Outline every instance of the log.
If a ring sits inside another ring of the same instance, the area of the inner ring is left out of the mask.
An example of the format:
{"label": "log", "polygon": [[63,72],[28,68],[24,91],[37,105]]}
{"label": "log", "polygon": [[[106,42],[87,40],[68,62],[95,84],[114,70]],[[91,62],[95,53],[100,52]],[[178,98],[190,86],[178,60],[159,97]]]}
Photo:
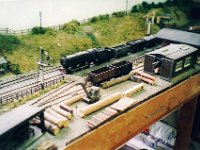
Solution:
{"label": "log", "polygon": [[63,116],[69,118],[67,119],[71,119],[72,118],[72,114],[62,109],[58,106],[52,106],[51,108],[58,113]]}
{"label": "log", "polygon": [[55,117],[54,116],[49,114],[50,113],[44,112],[44,116],[45,120],[46,120],[56,125],[60,128],[63,126],[63,122],[59,119]]}
{"label": "log", "polygon": [[116,84],[126,81],[130,78],[130,74],[120,77],[116,78],[113,78],[109,81],[108,81],[101,83],[101,87],[105,89],[106,88],[108,88]]}
{"label": "log", "polygon": [[123,97],[129,97],[136,93],[137,92],[143,89],[144,85],[145,84],[141,83],[123,92]]}
{"label": "log", "polygon": [[118,92],[119,93],[116,93],[101,100],[95,103],[80,109],[79,112],[80,117],[83,117],[102,108],[115,102],[121,98],[122,98],[123,94],[122,96],[122,93]]}
{"label": "log", "polygon": [[145,82],[151,85],[154,85],[155,83],[156,82],[152,80],[141,76],[136,75],[135,77],[140,79]]}
{"label": "log", "polygon": [[73,109],[72,108],[68,106],[63,103],[64,104],[61,104],[59,105],[61,109],[65,109],[64,110],[69,112],[72,113],[73,111]]}
{"label": "log", "polygon": [[62,104],[69,105],[67,106],[71,105],[71,104],[81,100],[85,95],[85,93],[81,94],[80,94],[66,100],[67,101],[62,102]]}
{"label": "log", "polygon": [[61,115],[55,111],[50,108],[46,109],[45,112],[46,112],[61,120],[62,122],[62,127],[66,128],[67,127],[68,127],[69,122],[67,118]]}
{"label": "log", "polygon": [[48,131],[54,135],[56,135],[60,132],[60,128],[57,126],[46,120],[45,121],[45,126],[47,130]]}
{"label": "log", "polygon": [[135,70],[135,74],[136,74],[143,77],[147,78],[154,81],[156,80],[156,77],[150,75],[141,71],[137,70]]}

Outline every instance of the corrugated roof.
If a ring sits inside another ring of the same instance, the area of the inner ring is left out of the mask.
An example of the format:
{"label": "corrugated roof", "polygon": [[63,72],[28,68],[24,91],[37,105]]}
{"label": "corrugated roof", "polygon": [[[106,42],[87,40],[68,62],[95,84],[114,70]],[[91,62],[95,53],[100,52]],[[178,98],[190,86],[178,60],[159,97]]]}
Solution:
{"label": "corrugated roof", "polygon": [[173,59],[174,60],[188,55],[198,50],[198,49],[188,45],[184,44],[170,44],[170,45],[163,47],[154,51],[148,53],[148,54],[157,55],[161,55],[167,58]]}
{"label": "corrugated roof", "polygon": [[157,39],[158,38],[163,39],[171,41],[178,42],[191,45],[194,46],[200,47],[200,34],[188,32],[174,29],[165,28],[161,30],[156,34]]}
{"label": "corrugated roof", "polygon": [[4,57],[0,56],[0,64],[8,63],[7,62],[7,61]]}

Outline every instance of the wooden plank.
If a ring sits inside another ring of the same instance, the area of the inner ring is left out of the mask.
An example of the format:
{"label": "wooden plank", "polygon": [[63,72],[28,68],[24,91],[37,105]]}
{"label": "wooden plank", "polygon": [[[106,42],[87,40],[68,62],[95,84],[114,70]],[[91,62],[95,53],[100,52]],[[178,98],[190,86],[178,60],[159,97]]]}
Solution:
{"label": "wooden plank", "polygon": [[196,105],[197,103],[198,97],[195,98],[183,105],[183,106],[180,111],[180,113],[178,125],[178,129],[175,147],[175,150],[188,150],[190,140],[192,129],[194,117]]}
{"label": "wooden plank", "polygon": [[80,148],[80,146],[83,150],[94,149],[114,149],[118,147],[124,143],[150,125],[156,121],[160,120],[163,117],[178,107],[187,102],[192,98],[200,93],[200,73],[186,80],[172,88],[153,98],[136,107],[106,123],[99,127],[95,130],[86,134],[73,142],[67,145],[65,149],[70,150],[75,150]]}

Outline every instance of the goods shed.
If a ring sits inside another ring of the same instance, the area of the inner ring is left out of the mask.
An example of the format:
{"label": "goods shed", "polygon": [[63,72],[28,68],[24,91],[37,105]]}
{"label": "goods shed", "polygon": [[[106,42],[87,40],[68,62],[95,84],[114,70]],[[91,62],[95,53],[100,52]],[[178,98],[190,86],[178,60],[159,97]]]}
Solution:
{"label": "goods shed", "polygon": [[184,44],[171,44],[167,46],[166,46],[151,52],[145,54],[144,71],[151,74],[157,73],[160,74],[161,78],[162,78],[169,81],[174,77],[184,71],[194,66],[196,62],[198,49],[194,47]]}
{"label": "goods shed", "polygon": [[183,44],[187,44],[195,47],[199,49],[200,47],[200,34],[184,31],[173,29],[167,28],[163,28],[165,29],[160,30],[156,35],[157,38],[163,41],[165,41],[171,43],[171,42]]}

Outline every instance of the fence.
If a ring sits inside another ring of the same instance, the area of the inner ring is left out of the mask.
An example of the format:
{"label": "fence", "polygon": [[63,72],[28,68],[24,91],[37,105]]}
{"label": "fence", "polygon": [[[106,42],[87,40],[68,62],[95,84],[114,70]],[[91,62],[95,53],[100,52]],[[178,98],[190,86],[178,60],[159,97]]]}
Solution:
{"label": "fence", "polygon": [[[31,33],[31,30],[33,29],[28,29],[18,30],[14,30],[7,28],[0,28],[0,34],[4,34],[15,35],[23,35]],[[59,24],[59,25],[44,27],[47,28],[51,28],[55,30],[61,30],[63,27],[63,25]],[[80,21],[81,24],[85,23],[89,21],[89,19],[85,19]]]}

